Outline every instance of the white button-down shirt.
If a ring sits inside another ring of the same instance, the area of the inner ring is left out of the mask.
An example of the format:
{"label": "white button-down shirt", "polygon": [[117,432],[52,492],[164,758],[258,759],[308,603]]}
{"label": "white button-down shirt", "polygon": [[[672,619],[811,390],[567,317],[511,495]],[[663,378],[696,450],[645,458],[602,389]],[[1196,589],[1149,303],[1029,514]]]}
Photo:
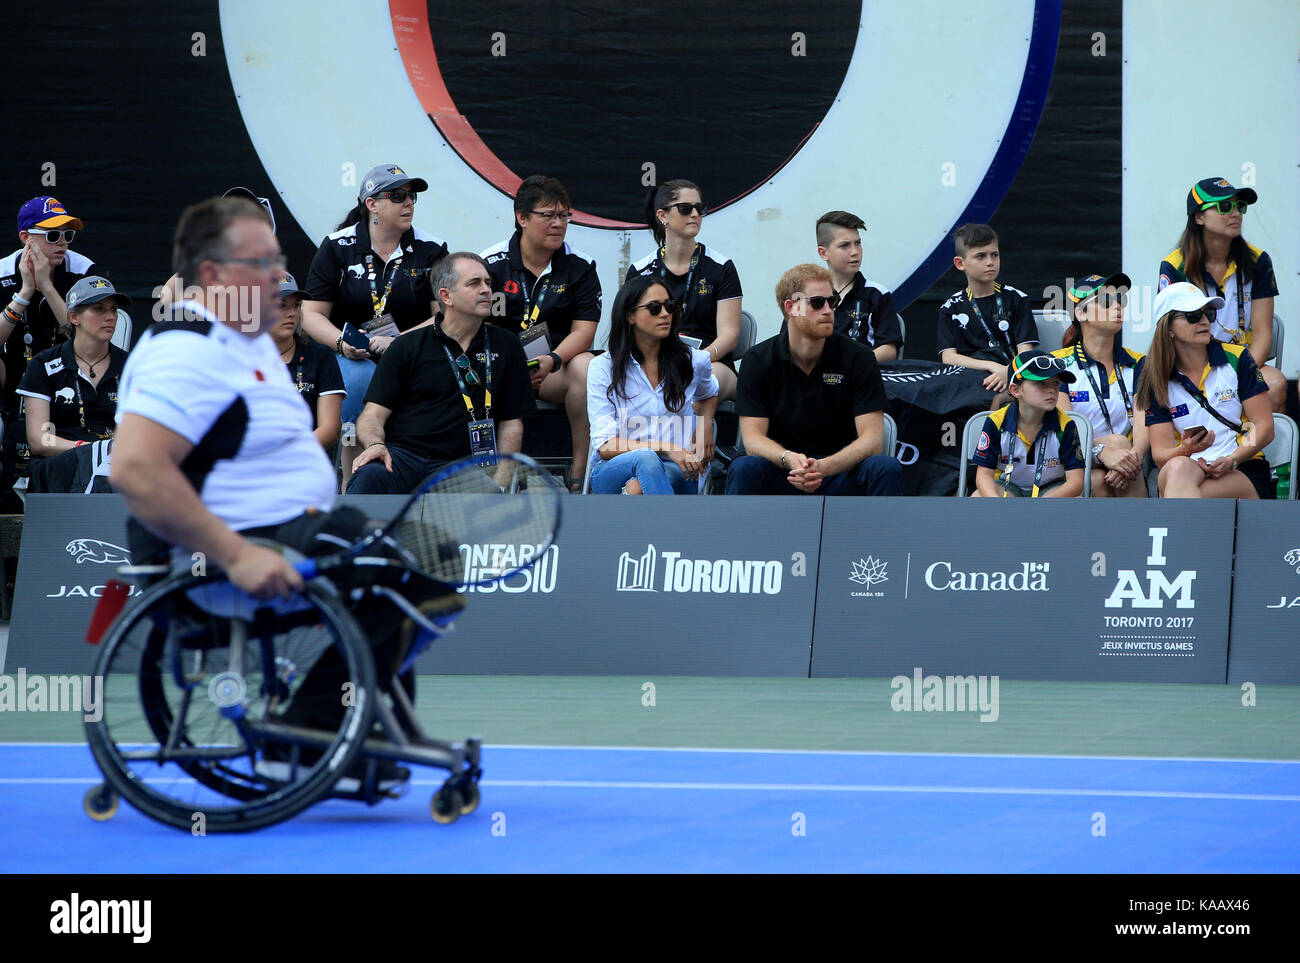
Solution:
{"label": "white button-down shirt", "polygon": [[[623,393],[609,392],[612,376],[612,360],[609,352],[598,356],[589,364],[587,380],[587,409],[591,435],[592,457],[599,462],[598,448],[615,437],[638,442],[657,441],[691,449],[696,420],[692,404],[719,395],[719,385],[707,351],[692,349],[692,379],[686,389],[683,407],[680,412],[671,412],[666,406],[663,395],[664,381],[662,377],[658,386],[652,387],[641,365],[632,356],[627,371]],[[702,473],[700,480],[701,490],[706,479]]]}

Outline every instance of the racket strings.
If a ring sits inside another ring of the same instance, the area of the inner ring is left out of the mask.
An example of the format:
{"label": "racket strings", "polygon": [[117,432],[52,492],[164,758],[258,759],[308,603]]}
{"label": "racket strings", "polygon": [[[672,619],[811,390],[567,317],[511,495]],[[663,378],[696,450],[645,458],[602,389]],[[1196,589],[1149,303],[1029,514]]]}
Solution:
{"label": "racket strings", "polygon": [[522,570],[553,540],[558,523],[559,501],[554,481],[537,467],[504,457],[496,465],[474,465],[438,480],[391,531],[423,574],[449,584],[464,585]]}

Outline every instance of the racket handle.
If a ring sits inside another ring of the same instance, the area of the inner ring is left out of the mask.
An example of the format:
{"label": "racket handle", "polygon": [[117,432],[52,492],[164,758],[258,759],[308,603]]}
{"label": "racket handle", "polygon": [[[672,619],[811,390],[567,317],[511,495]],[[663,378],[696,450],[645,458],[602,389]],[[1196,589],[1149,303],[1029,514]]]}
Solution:
{"label": "racket handle", "polygon": [[308,558],[294,564],[294,567],[305,580],[311,580],[318,576],[318,567],[315,559]]}

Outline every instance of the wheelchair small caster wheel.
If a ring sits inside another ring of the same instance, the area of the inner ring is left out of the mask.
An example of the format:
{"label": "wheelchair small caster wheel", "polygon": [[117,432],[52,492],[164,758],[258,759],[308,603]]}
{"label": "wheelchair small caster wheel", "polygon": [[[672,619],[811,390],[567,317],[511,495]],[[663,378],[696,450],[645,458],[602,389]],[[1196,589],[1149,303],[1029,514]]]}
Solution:
{"label": "wheelchair small caster wheel", "polygon": [[460,790],[462,797],[462,803],[459,811],[461,815],[468,815],[472,813],[477,809],[480,802],[480,793],[477,784],[471,781],[466,781],[462,786]]}
{"label": "wheelchair small caster wheel", "polygon": [[93,821],[107,821],[115,815],[119,807],[119,795],[104,783],[89,789],[83,797],[83,808],[85,812]]}
{"label": "wheelchair small caster wheel", "polygon": [[432,797],[430,805],[431,815],[435,822],[442,824],[450,824],[456,821],[464,810],[464,798],[459,790],[452,784],[448,783],[443,785]]}

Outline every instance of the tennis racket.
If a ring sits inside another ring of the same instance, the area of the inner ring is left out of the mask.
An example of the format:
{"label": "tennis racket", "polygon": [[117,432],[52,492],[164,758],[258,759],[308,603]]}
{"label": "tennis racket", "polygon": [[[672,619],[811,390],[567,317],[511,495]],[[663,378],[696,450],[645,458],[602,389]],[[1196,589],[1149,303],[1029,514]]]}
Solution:
{"label": "tennis racket", "polygon": [[455,589],[495,584],[532,567],[554,543],[560,527],[562,490],[551,474],[526,455],[519,454],[470,457],[441,468],[422,483],[387,524],[339,554],[302,560],[295,567],[308,580],[380,549],[397,550],[407,565],[429,578]]}

